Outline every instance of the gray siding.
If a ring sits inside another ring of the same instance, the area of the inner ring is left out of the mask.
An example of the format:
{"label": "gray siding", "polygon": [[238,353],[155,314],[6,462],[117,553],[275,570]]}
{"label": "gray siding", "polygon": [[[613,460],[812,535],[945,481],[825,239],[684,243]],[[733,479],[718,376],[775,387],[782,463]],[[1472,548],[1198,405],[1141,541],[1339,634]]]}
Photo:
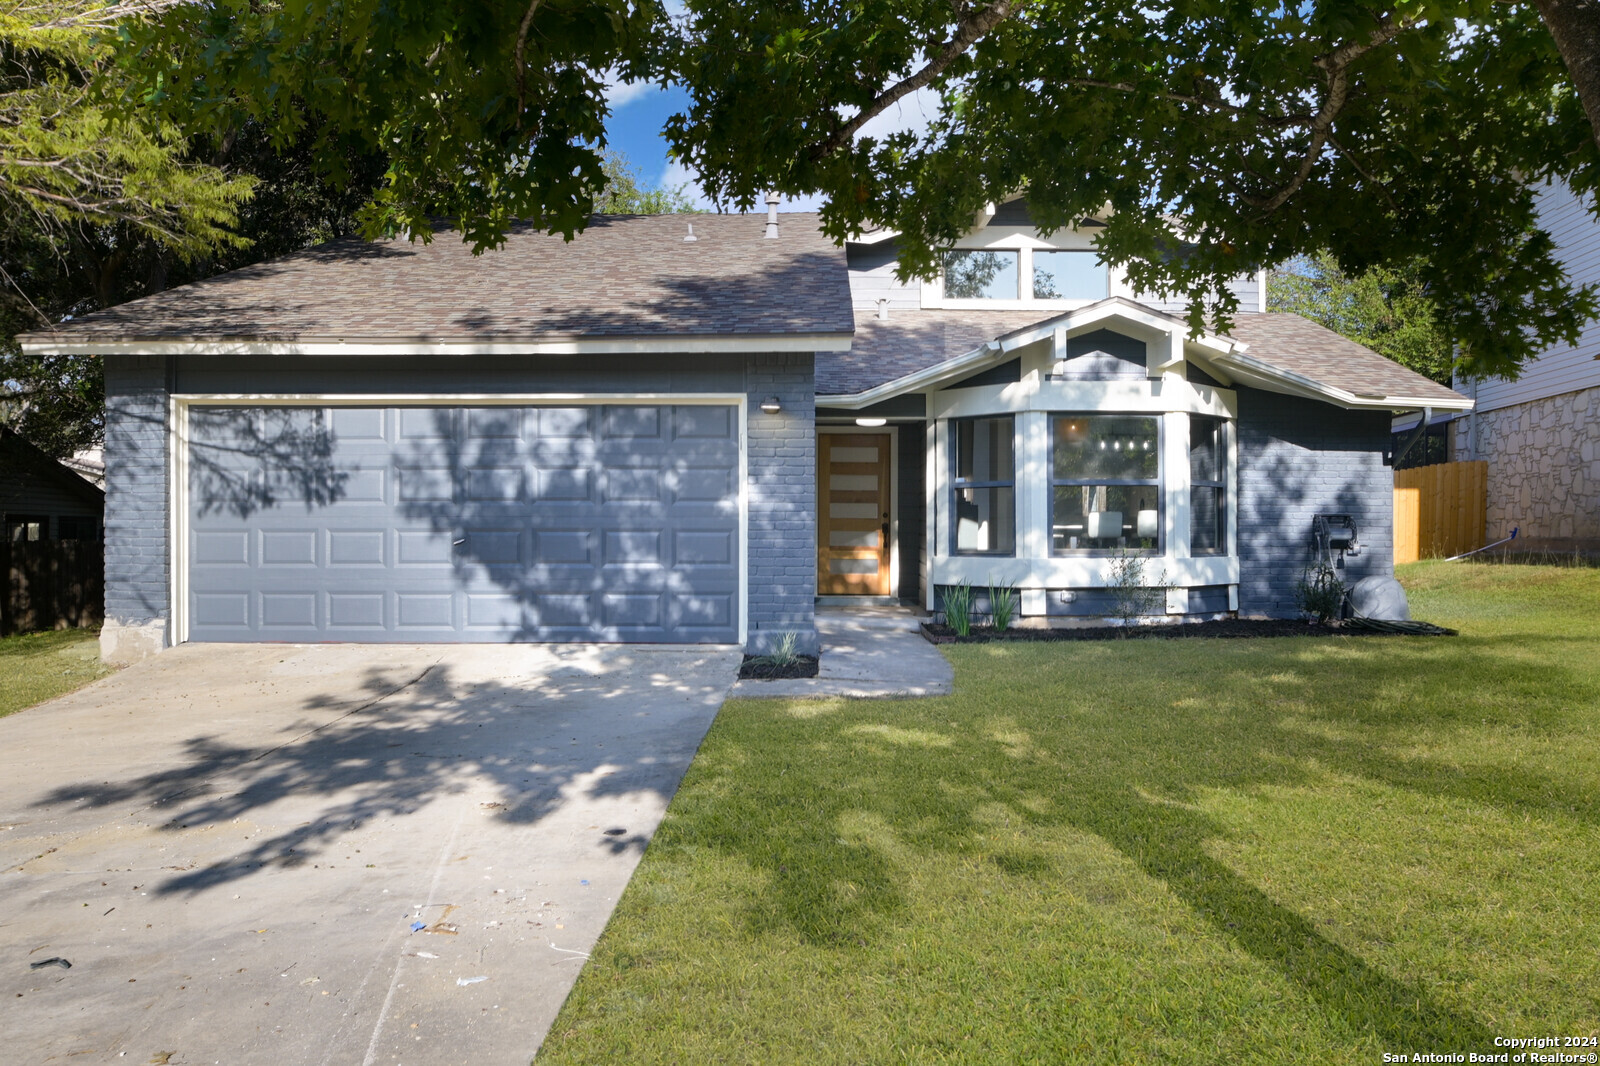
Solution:
{"label": "gray siding", "polygon": [[167,444],[168,392],[168,360],[159,356],[109,356],[105,357],[106,415],[105,602],[107,623],[140,626],[169,621],[168,461]]}
{"label": "gray siding", "polygon": [[887,240],[879,245],[847,245],[848,277],[853,307],[857,310],[876,310],[878,299],[888,299],[888,308],[919,308],[921,299],[921,281],[899,282],[894,273],[898,260],[898,249],[894,240]]}
{"label": "gray siding", "polygon": [[[169,362],[163,357],[107,357],[107,618],[133,626],[169,620],[167,428],[168,390],[194,394],[407,394],[445,398],[458,394],[633,393],[745,392],[749,398],[749,620],[752,646],[786,629],[800,632],[803,645],[815,649],[814,378],[812,355],[763,355],[417,358],[177,357]],[[760,401],[776,394],[784,407],[776,416],[760,412]]]}
{"label": "gray siding", "polygon": [[1312,517],[1318,513],[1349,513],[1357,520],[1361,555],[1349,559],[1340,576],[1348,585],[1365,576],[1393,574],[1393,477],[1382,456],[1389,440],[1390,416],[1385,412],[1352,412],[1315,402],[1240,387],[1238,397],[1240,613],[1286,617],[1295,616],[1294,590],[1309,560]]}
{"label": "gray siding", "polygon": [[899,425],[897,486],[899,549],[899,598],[921,604],[922,576],[926,562],[926,430],[923,424],[908,423]]}

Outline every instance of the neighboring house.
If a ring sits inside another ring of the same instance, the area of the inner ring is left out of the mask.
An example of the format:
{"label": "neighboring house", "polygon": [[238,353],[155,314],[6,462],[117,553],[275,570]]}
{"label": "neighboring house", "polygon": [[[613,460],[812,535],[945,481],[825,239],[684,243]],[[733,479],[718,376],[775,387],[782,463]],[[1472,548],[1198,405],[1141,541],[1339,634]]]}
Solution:
{"label": "neighboring house", "polygon": [[[1575,345],[1556,345],[1529,362],[1515,381],[1491,379],[1458,383],[1458,390],[1477,399],[1474,412],[1450,422],[1451,454],[1454,459],[1487,461],[1486,523],[1488,540],[1496,541],[1519,529],[1516,547],[1532,550],[1600,552],[1600,321],[1591,321]],[[1540,194],[1540,219],[1556,243],[1557,253],[1575,284],[1600,284],[1600,223],[1565,186],[1548,187]]]}
{"label": "neighboring house", "polygon": [[[1091,229],[1042,238],[1016,202],[983,219],[948,262],[944,284],[895,284],[893,234],[874,234],[838,249],[820,234],[815,215],[600,217],[574,242],[517,230],[502,250],[476,257],[448,234],[428,245],[340,241],[97,313],[23,340],[26,350],[102,355],[107,385],[107,657],[126,659],[181,641],[455,641],[580,640],[735,643],[762,650],[787,631],[814,649],[817,595],[896,597],[932,607],[952,582],[1014,584],[1024,616],[1101,615],[1115,551],[1142,552],[1169,583],[1168,614],[1292,614],[1316,513],[1354,515],[1362,544],[1346,576],[1391,573],[1391,477],[1384,460],[1394,411],[1469,406],[1468,400],[1295,315],[1240,314],[1231,335],[1191,338],[1172,308],[1131,294],[1090,252]],[[1240,281],[1246,308],[1260,306],[1259,278]]]}
{"label": "neighboring house", "polygon": [[96,541],[100,537],[105,493],[69,467],[57,461],[8,428],[0,426],[0,512],[5,538],[10,542],[71,541]]}

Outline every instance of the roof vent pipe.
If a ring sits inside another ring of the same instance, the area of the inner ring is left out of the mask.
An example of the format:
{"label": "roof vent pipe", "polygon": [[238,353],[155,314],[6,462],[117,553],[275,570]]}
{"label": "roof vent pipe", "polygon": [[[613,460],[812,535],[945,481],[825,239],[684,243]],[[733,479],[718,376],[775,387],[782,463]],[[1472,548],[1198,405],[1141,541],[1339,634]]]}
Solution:
{"label": "roof vent pipe", "polygon": [[766,197],[768,212],[765,234],[766,239],[775,239],[779,238],[778,217],[778,207],[781,201],[776,191],[770,191]]}
{"label": "roof vent pipe", "polygon": [[881,321],[886,321],[889,317],[889,302],[887,298],[879,298],[876,302],[877,313],[876,318]]}
{"label": "roof vent pipe", "polygon": [[694,233],[692,223],[687,223],[687,234],[683,239],[684,243],[697,242],[698,239]]}

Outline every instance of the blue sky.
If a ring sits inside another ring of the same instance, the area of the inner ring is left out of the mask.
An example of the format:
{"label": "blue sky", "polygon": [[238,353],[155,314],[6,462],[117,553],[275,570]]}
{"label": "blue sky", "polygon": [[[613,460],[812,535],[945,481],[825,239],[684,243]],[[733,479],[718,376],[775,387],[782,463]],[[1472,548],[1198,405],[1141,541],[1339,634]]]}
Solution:
{"label": "blue sky", "polygon": [[[658,187],[688,186],[685,191],[702,209],[711,207],[687,169],[667,158],[667,144],[660,131],[669,116],[688,107],[689,95],[677,86],[666,89],[651,85],[613,84],[608,94],[611,110],[607,123],[609,147],[624,154],[646,184]],[[938,97],[929,90],[918,90],[866,124],[860,135],[882,136],[895,130],[925,128],[938,106]],[[821,204],[818,197],[787,200],[786,210],[814,210]]]}

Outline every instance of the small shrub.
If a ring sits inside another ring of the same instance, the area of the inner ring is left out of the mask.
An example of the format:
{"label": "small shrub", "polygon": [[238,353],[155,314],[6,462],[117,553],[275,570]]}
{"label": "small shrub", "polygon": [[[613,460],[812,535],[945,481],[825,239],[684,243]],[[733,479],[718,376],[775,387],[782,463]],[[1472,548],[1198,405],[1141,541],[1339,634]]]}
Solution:
{"label": "small shrub", "polygon": [[1324,624],[1340,615],[1346,594],[1346,587],[1333,568],[1324,561],[1307,568],[1296,587],[1295,594],[1296,605],[1307,617],[1319,624]]}
{"label": "small shrub", "polygon": [[960,636],[969,636],[971,631],[971,586],[967,581],[946,587],[944,598],[944,608],[947,624]]}
{"label": "small shrub", "polygon": [[1009,627],[1015,612],[1017,593],[1014,585],[996,587],[991,576],[989,587],[989,593],[992,625],[996,632],[1005,632]]}
{"label": "small shrub", "polygon": [[769,654],[755,657],[749,661],[760,666],[781,669],[790,667],[797,663],[801,657],[797,651],[798,633],[790,631],[782,634]]}
{"label": "small shrub", "polygon": [[1110,567],[1110,590],[1113,600],[1113,614],[1126,626],[1132,626],[1139,617],[1153,612],[1159,607],[1164,607],[1167,589],[1167,575],[1164,569],[1152,579],[1147,579],[1148,556],[1119,547],[1114,554]]}

